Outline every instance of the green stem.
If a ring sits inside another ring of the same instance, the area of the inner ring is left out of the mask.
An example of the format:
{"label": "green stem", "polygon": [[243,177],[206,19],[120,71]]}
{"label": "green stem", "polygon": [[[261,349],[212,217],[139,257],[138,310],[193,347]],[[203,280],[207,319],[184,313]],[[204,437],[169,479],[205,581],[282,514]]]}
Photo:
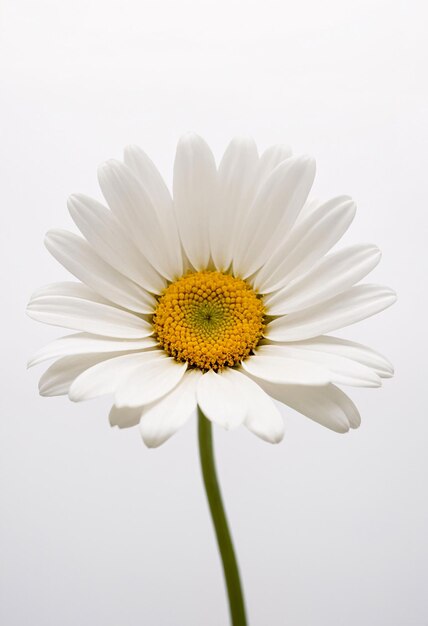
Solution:
{"label": "green stem", "polygon": [[199,419],[198,424],[198,434],[200,459],[205,488],[222,562],[229,602],[231,621],[232,626],[247,626],[243,594],[242,590],[237,562],[225,512],[216,473],[212,436],[211,423],[198,408]]}

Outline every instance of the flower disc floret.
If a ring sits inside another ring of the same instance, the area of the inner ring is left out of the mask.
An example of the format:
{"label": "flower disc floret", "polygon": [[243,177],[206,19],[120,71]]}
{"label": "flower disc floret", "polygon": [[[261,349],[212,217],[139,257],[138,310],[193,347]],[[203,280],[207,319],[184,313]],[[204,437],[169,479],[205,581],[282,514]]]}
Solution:
{"label": "flower disc floret", "polygon": [[204,371],[211,369],[217,371],[227,366],[235,366],[252,353],[262,337],[264,326],[264,310],[262,300],[244,280],[216,271],[201,271],[186,275],[168,286],[160,298],[154,314],[153,321],[156,338],[167,353],[178,361],[187,363]]}

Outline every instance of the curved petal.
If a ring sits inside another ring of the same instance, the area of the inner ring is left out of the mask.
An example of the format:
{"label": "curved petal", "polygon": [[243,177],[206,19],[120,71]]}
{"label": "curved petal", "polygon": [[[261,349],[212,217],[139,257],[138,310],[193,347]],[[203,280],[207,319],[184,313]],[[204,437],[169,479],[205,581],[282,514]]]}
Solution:
{"label": "curved petal", "polygon": [[68,201],[68,208],[71,216],[76,225],[97,254],[106,262],[122,274],[128,277],[148,291],[153,293],[160,294],[166,286],[166,281],[153,267],[142,254],[111,211],[95,200],[82,194],[73,194]]}
{"label": "curved petal", "polygon": [[183,262],[180,239],[171,195],[163,179],[155,165],[145,152],[140,147],[133,145],[125,147],[124,156],[124,162],[133,172],[151,198],[159,217],[163,232],[167,241],[168,247],[168,252],[171,257],[172,263],[177,274],[181,275],[183,271]]}
{"label": "curved petal", "polygon": [[292,313],[309,307],[329,299],[348,289],[367,275],[378,263],[381,257],[381,251],[374,245],[368,244],[364,245],[354,245],[325,257],[308,272],[280,290],[264,297],[264,301],[268,314],[274,316]]}
{"label": "curved petal", "polygon": [[157,341],[152,337],[134,340],[124,339],[117,339],[94,335],[87,333],[75,333],[55,340],[44,346],[36,352],[28,362],[27,367],[32,367],[50,359],[73,355],[94,354],[110,352],[128,352],[148,349],[157,346]]}
{"label": "curved petal", "polygon": [[142,413],[142,407],[126,407],[118,408],[117,406],[113,405],[110,411],[109,416],[109,422],[111,427],[116,426],[121,429],[134,427],[138,425],[140,421]]}
{"label": "curved petal", "polygon": [[206,269],[210,260],[209,225],[210,215],[216,210],[218,185],[216,166],[212,152],[204,140],[194,133],[189,133],[180,138],[178,143],[174,166],[173,191],[175,208],[180,236],[186,255],[196,270]]}
{"label": "curved petal", "polygon": [[61,281],[59,282],[51,283],[38,288],[33,293],[30,299],[30,303],[35,298],[39,298],[47,296],[65,296],[78,298],[112,306],[111,302],[101,296],[88,286],[78,282],[66,281]]}
{"label": "curved petal", "polygon": [[80,280],[102,296],[120,306],[142,313],[148,314],[153,313],[156,303],[154,296],[116,270],[95,253],[87,241],[73,233],[63,230],[51,230],[46,234],[45,244],[50,253],[70,272]]}
{"label": "curved petal", "polygon": [[142,363],[132,372],[130,376],[123,380],[117,388],[115,399],[115,405],[119,407],[128,406],[133,407],[149,404],[161,398],[167,394],[179,383],[186,371],[187,367],[187,363],[179,363],[172,358],[166,356],[162,351],[155,360],[148,360]]}
{"label": "curved petal", "polygon": [[244,422],[244,424],[249,430],[262,439],[270,443],[278,443],[283,439],[284,433],[284,422],[280,412],[272,400],[255,381],[245,375],[245,371],[241,371],[230,369],[226,373],[231,379],[241,386],[244,393],[247,398],[248,410]]}
{"label": "curved petal", "polygon": [[389,378],[394,375],[394,370],[393,366],[383,355],[364,345],[339,338],[331,336],[320,336],[312,339],[296,342],[289,344],[272,344],[275,345],[282,345],[286,346],[297,347],[303,350],[318,351],[322,353],[329,353],[338,355],[362,364],[376,372],[382,378]]}
{"label": "curved petal", "polygon": [[242,386],[236,384],[227,374],[227,369],[220,373],[216,373],[211,369],[203,375],[198,382],[197,389],[197,399],[200,409],[207,418],[228,430],[235,428],[242,423],[246,415],[248,407],[247,399]]}
{"label": "curved petal", "polygon": [[43,396],[58,396],[67,394],[73,381],[86,370],[101,362],[111,358],[112,355],[108,353],[100,354],[76,355],[63,357],[54,363],[44,372],[39,381],[39,393]]}
{"label": "curved petal", "polygon": [[261,293],[269,293],[278,289],[309,270],[317,261],[333,247],[346,231],[354,218],[356,210],[355,204],[348,196],[340,196],[325,203],[309,213],[306,217],[298,220],[289,234],[273,252],[264,265],[258,272],[253,281],[254,288]]}
{"label": "curved petal", "polygon": [[347,395],[338,388],[331,384],[323,387],[299,387],[287,385],[275,385],[263,383],[263,387],[267,393],[276,399],[316,422],[338,433],[346,433],[350,428],[357,428],[360,424],[360,416],[357,408]]}
{"label": "curved petal", "polygon": [[79,376],[72,384],[69,391],[69,398],[73,401],[79,401],[91,399],[103,395],[113,393],[119,388],[122,382],[126,380],[138,369],[144,364],[152,366],[160,359],[165,358],[164,353],[160,351],[155,350],[147,352],[142,352],[120,355],[122,356],[113,355],[113,357],[88,369]]}
{"label": "curved petal", "polygon": [[270,340],[283,342],[303,340],[350,325],[373,315],[392,305],[396,300],[396,295],[394,291],[388,288],[375,285],[364,284],[355,286],[339,295],[325,302],[313,306],[301,311],[278,318],[268,324],[264,335]]}
{"label": "curved petal", "polygon": [[345,414],[348,420],[351,429],[357,429],[361,424],[361,417],[358,409],[354,403],[348,395],[344,393],[341,389],[332,385],[331,389],[329,389],[330,397],[342,410]]}
{"label": "curved petal", "polygon": [[27,313],[31,318],[44,323],[87,332],[93,334],[119,338],[144,338],[152,335],[153,330],[150,324],[136,315],[105,303],[103,299],[98,300],[96,295],[87,286],[71,283],[57,283],[44,288],[34,293],[27,306]]}
{"label": "curved petal", "polygon": [[313,212],[320,207],[324,203],[317,197],[311,196],[305,203],[296,220],[295,226],[300,223],[304,219],[305,219]]}
{"label": "curved petal", "polygon": [[241,367],[248,373],[256,378],[279,384],[302,385],[325,385],[331,382],[331,376],[328,370],[322,366],[298,359],[285,357],[269,356],[257,353],[241,362]]}
{"label": "curved petal", "polygon": [[372,369],[362,364],[340,355],[308,349],[303,349],[291,343],[289,344],[260,346],[257,351],[257,355],[264,355],[279,358],[293,358],[319,365],[326,369],[330,372],[330,379],[332,383],[362,387],[379,387],[381,384],[381,379]]}
{"label": "curved petal", "polygon": [[266,149],[261,155],[259,161],[257,172],[257,180],[258,184],[262,184],[274,169],[282,162],[292,156],[292,151],[290,146],[282,144],[275,144]]}
{"label": "curved petal", "polygon": [[168,244],[169,239],[162,223],[162,216],[158,214],[151,197],[129,167],[115,160],[111,160],[99,167],[98,176],[100,186],[109,206],[128,234],[135,242],[138,248],[156,270],[169,280],[174,280],[182,274],[182,267],[175,265],[176,255],[170,248]]}
{"label": "curved petal", "polygon": [[245,216],[251,205],[255,191],[258,162],[257,148],[254,141],[248,138],[235,138],[230,143],[220,163],[218,173],[219,183],[217,208],[209,214],[211,256],[215,266],[219,271],[225,271],[231,265],[237,228],[241,219],[245,219]]}
{"label": "curved petal", "polygon": [[243,223],[240,224],[240,234],[234,254],[233,267],[235,273],[243,278],[247,278],[262,266],[270,256],[274,248],[281,242],[291,229],[307,197],[313,182],[315,174],[315,161],[307,157],[292,157],[280,163],[268,177],[260,188],[254,202]]}
{"label": "curved petal", "polygon": [[140,430],[144,443],[151,448],[158,447],[175,434],[180,427],[184,425],[195,410],[197,405],[196,396],[196,389],[197,383],[202,373],[197,370],[187,370],[180,382],[172,391],[155,403],[144,408],[142,418],[140,422]]}

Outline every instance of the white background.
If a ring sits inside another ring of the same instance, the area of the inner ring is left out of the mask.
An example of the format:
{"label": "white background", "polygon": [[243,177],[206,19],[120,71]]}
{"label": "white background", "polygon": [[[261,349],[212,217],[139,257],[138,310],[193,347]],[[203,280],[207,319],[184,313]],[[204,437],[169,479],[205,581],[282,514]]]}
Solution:
{"label": "white background", "polygon": [[160,450],[145,450],[136,430],[121,432],[109,428],[107,398],[76,405],[63,398],[39,398],[36,388],[40,371],[25,371],[26,359],[40,346],[64,332],[29,321],[23,309],[34,288],[67,276],[42,246],[46,229],[71,226],[64,202],[71,192],[81,191],[99,197],[95,167],[106,158],[120,157],[124,144],[139,143],[155,160],[170,184],[175,142],[189,128],[203,134],[219,157],[233,134],[252,134],[262,149],[274,142],[290,142],[296,152],[313,154],[319,163],[315,191],[322,199],[346,192],[357,200],[359,211],[345,242],[376,242],[385,253],[371,280],[396,287],[400,300],[390,311],[343,331],[343,336],[372,345],[396,363],[396,375],[381,390],[351,390],[363,414],[362,428],[347,435],[336,435],[290,410],[286,412],[287,434],[280,446],[269,446],[242,429],[232,433],[215,430],[219,471],[241,565],[251,626],[427,626],[427,459],[428,435],[426,355],[427,195],[427,52],[425,3],[406,0],[320,1],[76,0],[72,2],[4,0],[0,9],[1,29],[1,311],[1,583],[0,622],[8,626],[227,626],[228,620],[222,577],[199,471],[194,420]]}

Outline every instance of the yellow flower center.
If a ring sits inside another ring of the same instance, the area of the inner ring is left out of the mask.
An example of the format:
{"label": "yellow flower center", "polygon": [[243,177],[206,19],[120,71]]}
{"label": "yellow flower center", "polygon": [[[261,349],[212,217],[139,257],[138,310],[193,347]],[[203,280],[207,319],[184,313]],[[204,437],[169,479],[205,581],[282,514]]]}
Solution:
{"label": "yellow flower center", "polygon": [[220,370],[224,367],[236,365],[251,353],[261,339],[264,327],[264,310],[262,301],[245,281],[216,271],[202,271],[186,275],[167,287],[159,299],[153,318],[153,322],[156,338],[167,353],[178,361],[185,362],[202,370]]}

